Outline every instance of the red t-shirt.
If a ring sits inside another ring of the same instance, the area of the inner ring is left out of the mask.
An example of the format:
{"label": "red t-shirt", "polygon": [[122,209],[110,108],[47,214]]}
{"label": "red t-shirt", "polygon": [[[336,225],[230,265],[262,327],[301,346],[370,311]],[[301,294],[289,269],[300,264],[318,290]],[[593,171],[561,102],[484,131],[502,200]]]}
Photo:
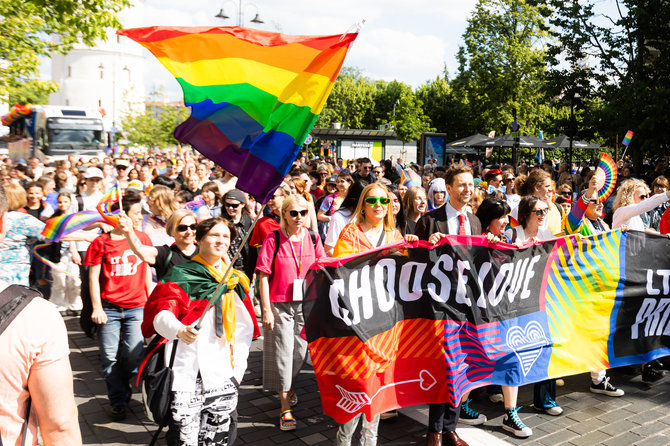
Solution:
{"label": "red t-shirt", "polygon": [[[144,306],[147,298],[147,265],[139,259],[130,247],[125,238],[118,240],[113,240],[106,234],[102,234],[91,243],[87,251],[84,263],[85,266],[102,265],[100,297],[115,305],[125,308],[138,308]],[[143,245],[152,246],[150,238],[144,232],[134,231]]]}
{"label": "red t-shirt", "polygon": [[249,245],[252,247],[260,248],[269,233],[280,228],[280,223],[272,218],[265,216],[258,220],[254,228],[249,240]]}

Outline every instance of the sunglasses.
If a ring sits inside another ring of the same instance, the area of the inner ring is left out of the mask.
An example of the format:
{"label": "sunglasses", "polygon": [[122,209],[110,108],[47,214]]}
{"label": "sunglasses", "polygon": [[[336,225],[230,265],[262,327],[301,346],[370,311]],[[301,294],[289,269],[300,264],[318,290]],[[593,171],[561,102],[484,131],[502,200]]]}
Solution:
{"label": "sunglasses", "polygon": [[371,168],[371,166],[361,166],[361,170],[370,170]]}
{"label": "sunglasses", "polygon": [[119,170],[123,170],[128,168],[128,166],[120,165],[114,166]]}
{"label": "sunglasses", "polygon": [[507,178],[503,181],[506,182],[512,182],[516,179],[512,178]]}
{"label": "sunglasses", "polygon": [[374,206],[378,204],[379,203],[382,205],[388,205],[390,202],[390,198],[384,197],[374,197],[370,196],[372,197],[366,197],[364,201],[367,205]]}
{"label": "sunglasses", "polygon": [[180,232],[184,232],[188,229],[195,231],[197,226],[195,223],[190,225],[181,224],[177,226],[177,231]]}
{"label": "sunglasses", "polygon": [[644,194],[646,195],[641,195],[640,194],[639,199],[643,200],[648,198],[650,196],[648,195]]}
{"label": "sunglasses", "polygon": [[560,195],[562,196],[571,197],[572,195],[572,193],[568,192],[561,192]]}
{"label": "sunglasses", "polygon": [[549,210],[548,208],[544,208],[542,209],[534,210],[532,211],[535,215],[539,217],[544,216],[548,214]]}
{"label": "sunglasses", "polygon": [[224,202],[225,207],[229,208],[236,209],[242,204],[240,203],[230,203],[226,202],[225,204]]}
{"label": "sunglasses", "polygon": [[304,209],[299,211],[295,210],[291,210],[290,209],[289,214],[292,218],[296,218],[300,215],[301,217],[305,217],[308,213],[308,210]]}

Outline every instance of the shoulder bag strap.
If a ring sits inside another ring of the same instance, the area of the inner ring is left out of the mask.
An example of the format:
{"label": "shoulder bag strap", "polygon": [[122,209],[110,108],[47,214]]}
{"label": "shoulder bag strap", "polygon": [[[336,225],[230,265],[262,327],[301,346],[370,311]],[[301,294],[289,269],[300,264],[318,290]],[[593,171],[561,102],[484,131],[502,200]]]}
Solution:
{"label": "shoulder bag strap", "polygon": [[385,240],[386,232],[384,228],[383,228],[379,239],[377,242],[376,246],[379,247],[383,245]]}
{"label": "shoulder bag strap", "polygon": [[273,231],[275,243],[275,247],[274,248],[272,266],[274,266],[276,258],[278,253],[280,242],[280,235],[279,230],[274,230],[276,231]]}
{"label": "shoulder bag strap", "polygon": [[[178,339],[175,339],[173,343],[173,348],[171,354],[168,368],[172,369],[174,362],[176,354],[176,351]],[[152,438],[152,440],[149,446],[154,446],[160,434],[165,426],[165,425],[161,424],[156,431]]]}
{"label": "shoulder bag strap", "polygon": [[[30,395],[27,400],[27,410],[26,415],[22,429],[22,433],[21,446],[25,446],[26,442],[26,438],[28,429],[29,421],[29,417],[31,409],[31,400]],[[1,446],[1,439],[0,441],[0,446]]]}

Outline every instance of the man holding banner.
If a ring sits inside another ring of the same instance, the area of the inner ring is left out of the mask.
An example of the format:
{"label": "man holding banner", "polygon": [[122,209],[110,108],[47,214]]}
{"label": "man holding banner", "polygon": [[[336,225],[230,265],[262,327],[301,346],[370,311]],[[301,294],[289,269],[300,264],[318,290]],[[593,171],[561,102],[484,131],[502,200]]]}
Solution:
{"label": "man holding banner", "polygon": [[[481,235],[481,224],[478,218],[466,210],[474,189],[473,173],[470,167],[461,165],[450,167],[445,180],[449,199],[447,204],[430,212],[418,220],[415,233],[421,240],[425,240],[432,244],[437,244],[446,234],[459,235]],[[469,408],[468,393],[463,396],[466,401],[464,405],[454,406],[447,402],[440,404],[430,404],[429,411],[427,446],[434,446],[447,445],[462,446],[468,446],[456,433],[456,427],[460,416],[461,422],[474,425],[486,422],[486,417]]]}

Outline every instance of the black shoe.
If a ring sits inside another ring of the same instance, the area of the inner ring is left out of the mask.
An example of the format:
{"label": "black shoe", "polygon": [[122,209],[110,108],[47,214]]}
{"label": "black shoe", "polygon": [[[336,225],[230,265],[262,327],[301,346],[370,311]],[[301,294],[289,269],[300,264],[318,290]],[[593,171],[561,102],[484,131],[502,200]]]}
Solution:
{"label": "black shoe", "polygon": [[650,363],[646,363],[642,371],[642,380],[645,382],[655,382],[659,380],[663,377],[663,371],[655,367]]}
{"label": "black shoe", "polygon": [[590,391],[593,393],[602,394],[613,397],[619,397],[624,395],[624,391],[615,387],[610,382],[610,377],[605,377],[600,383],[596,385],[591,383],[590,387]]}
{"label": "black shoe", "polygon": [[526,438],[532,435],[532,430],[524,424],[522,420],[519,417],[517,412],[521,408],[519,407],[511,409],[506,409],[505,414],[503,419],[502,428],[507,431],[513,433],[517,437]]}
{"label": "black shoe", "polygon": [[113,421],[121,421],[125,419],[126,417],[126,408],[123,406],[117,406],[112,408],[110,412],[110,419]]}
{"label": "black shoe", "polygon": [[460,409],[460,415],[459,422],[464,424],[473,425],[479,425],[485,423],[487,420],[486,416],[474,410],[469,407],[469,403],[472,401],[469,397],[464,404],[463,402]]}

